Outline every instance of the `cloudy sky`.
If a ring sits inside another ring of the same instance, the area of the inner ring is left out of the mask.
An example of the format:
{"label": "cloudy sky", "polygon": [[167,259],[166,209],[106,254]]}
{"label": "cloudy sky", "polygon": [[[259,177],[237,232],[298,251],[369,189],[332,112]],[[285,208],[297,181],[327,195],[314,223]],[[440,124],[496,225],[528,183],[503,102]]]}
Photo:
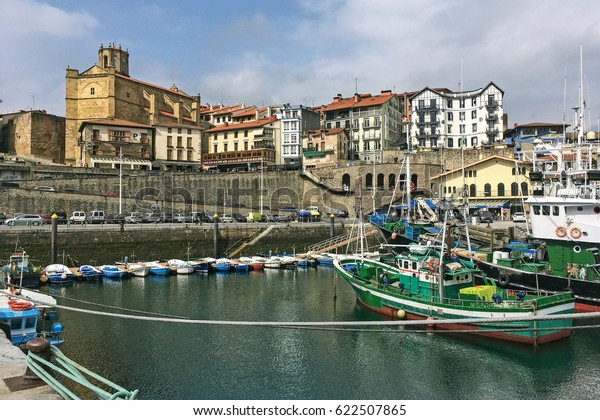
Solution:
{"label": "cloudy sky", "polygon": [[203,103],[267,105],[285,103],[312,105],[328,104],[338,92],[347,98],[356,92],[376,93],[388,88],[396,92],[415,91],[427,87],[444,87],[458,91],[477,89],[492,81],[504,90],[504,111],[509,114],[509,125],[536,121],[549,122],[572,122],[579,95],[579,47],[583,46],[583,90],[588,106],[589,129],[597,129],[600,118],[600,55],[600,3],[596,0],[504,0],[500,1],[482,0],[330,0],[232,0],[226,1],[164,0],[0,0],[0,37],[2,44],[0,75],[0,114],[26,109],[44,109],[53,114],[65,116],[65,71],[67,67],[84,71],[96,63],[99,45],[114,42],[130,51],[130,76],[165,88],[174,84],[190,95],[201,94]]}

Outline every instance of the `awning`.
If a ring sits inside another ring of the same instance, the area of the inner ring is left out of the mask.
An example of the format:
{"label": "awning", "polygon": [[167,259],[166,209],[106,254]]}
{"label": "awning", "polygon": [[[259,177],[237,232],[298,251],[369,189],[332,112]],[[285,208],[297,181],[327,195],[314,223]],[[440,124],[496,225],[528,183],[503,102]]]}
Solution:
{"label": "awning", "polygon": [[91,156],[90,159],[91,163],[113,164],[116,165],[123,163],[123,165],[144,165],[150,167],[152,163],[147,159],[137,159],[129,158],[125,157],[121,159],[117,157],[103,157]]}
{"label": "awning", "polygon": [[509,201],[504,199],[485,199],[469,198],[469,208],[509,208]]}

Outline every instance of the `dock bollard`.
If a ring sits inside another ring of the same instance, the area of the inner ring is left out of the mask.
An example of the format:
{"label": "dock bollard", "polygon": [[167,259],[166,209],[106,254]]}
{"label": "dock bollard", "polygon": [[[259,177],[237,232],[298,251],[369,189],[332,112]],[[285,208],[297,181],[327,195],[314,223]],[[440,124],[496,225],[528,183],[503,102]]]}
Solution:
{"label": "dock bollard", "polygon": [[332,239],[335,235],[335,226],[334,221],[335,217],[333,213],[331,214],[330,215],[330,236]]}
{"label": "dock bollard", "polygon": [[[51,358],[51,348],[49,340],[45,338],[35,338],[26,342],[27,350],[38,356],[49,362],[50,362]],[[41,379],[28,367],[23,377],[26,379]]]}

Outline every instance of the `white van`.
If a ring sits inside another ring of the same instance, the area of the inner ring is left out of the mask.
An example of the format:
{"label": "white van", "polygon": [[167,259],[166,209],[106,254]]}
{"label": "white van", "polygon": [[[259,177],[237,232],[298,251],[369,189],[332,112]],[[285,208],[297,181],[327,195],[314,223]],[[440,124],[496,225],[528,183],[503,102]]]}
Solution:
{"label": "white van", "polygon": [[73,211],[69,219],[70,223],[85,223],[86,221],[86,213],[82,211]]}
{"label": "white van", "polygon": [[104,224],[105,220],[105,216],[104,211],[100,210],[93,210],[87,218],[87,222],[90,223],[97,223]]}

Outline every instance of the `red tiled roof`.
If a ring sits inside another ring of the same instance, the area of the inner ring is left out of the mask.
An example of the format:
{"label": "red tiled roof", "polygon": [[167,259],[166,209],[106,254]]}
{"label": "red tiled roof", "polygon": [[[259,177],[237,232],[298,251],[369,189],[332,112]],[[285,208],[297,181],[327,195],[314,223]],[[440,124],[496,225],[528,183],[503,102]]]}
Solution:
{"label": "red tiled roof", "polygon": [[145,128],[154,128],[150,125],[142,124],[125,120],[119,119],[96,119],[94,120],[87,120],[82,123],[82,127],[85,124],[108,125],[128,127]]}
{"label": "red tiled roof", "polygon": [[320,111],[325,112],[335,110],[350,108],[355,108],[372,106],[381,105],[385,103],[396,95],[389,93],[388,94],[376,95],[374,96],[370,94],[357,94],[349,98],[342,98],[336,97],[332,103],[323,106]]}
{"label": "red tiled roof", "polygon": [[258,120],[247,121],[239,123],[229,124],[218,126],[205,131],[208,133],[212,133],[217,132],[237,130],[249,128],[255,128],[263,126],[276,120],[276,117],[272,117],[270,118],[266,118]]}
{"label": "red tiled roof", "polygon": [[152,84],[136,79],[122,75],[117,73],[116,76],[123,79],[132,81],[136,83],[142,84],[148,86],[168,92],[174,94],[190,99],[194,99],[192,97],[188,95],[181,91],[177,91],[156,85]]}

